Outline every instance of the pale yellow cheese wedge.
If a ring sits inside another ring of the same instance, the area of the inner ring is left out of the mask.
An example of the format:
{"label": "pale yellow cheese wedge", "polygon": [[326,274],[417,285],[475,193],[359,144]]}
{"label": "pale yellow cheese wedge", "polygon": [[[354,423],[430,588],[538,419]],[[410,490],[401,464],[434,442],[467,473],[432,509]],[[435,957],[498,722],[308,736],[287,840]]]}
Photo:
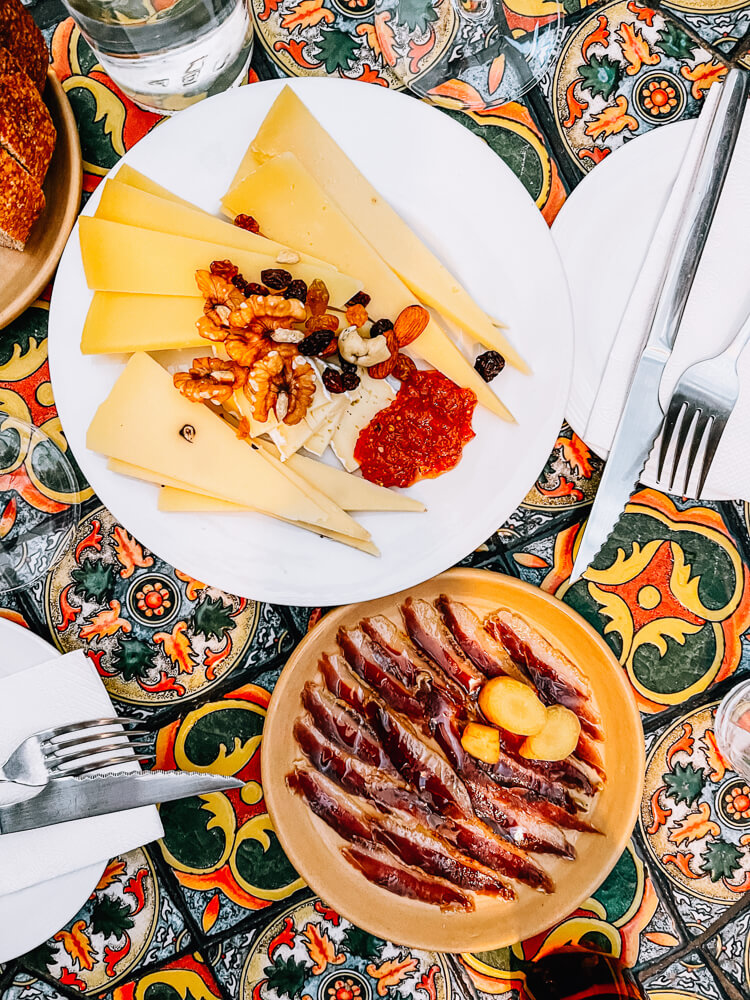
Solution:
{"label": "pale yellow cheese wedge", "polygon": [[323,455],[329,445],[346,409],[347,397],[343,394],[332,401],[325,419],[321,427],[305,442],[303,447],[306,451],[319,457]]}
{"label": "pale yellow cheese wedge", "polygon": [[181,198],[169,190],[127,164],[123,164],[113,177],[120,183],[128,185],[151,195],[197,211],[201,211],[193,203]]}
{"label": "pale yellow cheese wedge", "polygon": [[347,471],[352,472],[358,468],[358,463],[354,456],[354,451],[360,431],[366,427],[375,415],[389,405],[395,397],[395,391],[386,379],[376,380],[363,373],[359,387],[348,394],[347,407],[331,439],[332,450]]}
{"label": "pale yellow cheese wedge", "polygon": [[208,269],[213,260],[232,259],[248,281],[260,280],[260,272],[265,269],[282,267],[309,284],[318,276],[328,285],[332,306],[343,306],[362,286],[359,281],[322,264],[291,263],[279,264],[275,256],[133,227],[89,216],[80,216],[79,231],[83,265],[89,287],[95,290],[156,295],[195,296],[197,289],[195,278],[195,270]]}
{"label": "pale yellow cheese wedge", "polygon": [[293,153],[419,300],[441,312],[485,346],[499,351],[511,365],[526,373],[529,366],[470,295],[362,174],[292,90],[287,87],[281,92],[268,113],[240,166],[233,182],[233,188],[261,162],[286,152]]}
{"label": "pale yellow cheese wedge", "polygon": [[109,457],[155,470],[193,488],[239,504],[251,504],[256,510],[345,532],[356,523],[330,501],[322,506],[312,500],[306,491],[291,480],[288,471],[270,455],[239,440],[231,427],[206,407],[190,402],[175,389],[170,374],[146,353],[136,353],[130,359],[106,400],[100,405],[88,430],[86,446]]}
{"label": "pale yellow cheese wedge", "polygon": [[[248,509],[235,504],[165,485],[159,490],[158,506],[161,511],[183,513],[246,513]],[[372,541],[357,539],[317,526],[304,524],[300,522],[291,522],[326,538],[349,546],[374,556],[379,556],[380,552]]]}
{"label": "pale yellow cheese wedge", "polygon": [[[94,217],[122,224],[222,245],[231,248],[269,255],[275,255],[298,252],[290,247],[245,230],[202,211],[149,194],[116,180],[107,180]],[[309,255],[299,253],[299,261],[329,270],[330,266]],[[284,267],[284,263],[276,263],[280,267]]]}
{"label": "pale yellow cheese wedge", "polygon": [[[279,241],[295,241],[298,247],[327,261],[336,267],[348,267],[363,281],[372,299],[368,309],[373,318],[387,317],[394,320],[402,310],[415,302],[413,294],[337,207],[295,157],[288,153],[277,156],[246,177],[225,199],[224,205],[230,215],[240,214],[248,205],[262,205],[264,231]],[[481,404],[506,420],[513,420],[511,414],[437,323],[432,319],[421,336],[407,348],[408,352],[424,360],[459,385],[473,390]]]}
{"label": "pale yellow cheese wedge", "polygon": [[83,354],[128,353],[205,347],[209,354],[212,344],[197,333],[196,322],[203,314],[205,301],[199,296],[185,297],[140,295],[111,292],[95,292],[83,328],[81,348]]}

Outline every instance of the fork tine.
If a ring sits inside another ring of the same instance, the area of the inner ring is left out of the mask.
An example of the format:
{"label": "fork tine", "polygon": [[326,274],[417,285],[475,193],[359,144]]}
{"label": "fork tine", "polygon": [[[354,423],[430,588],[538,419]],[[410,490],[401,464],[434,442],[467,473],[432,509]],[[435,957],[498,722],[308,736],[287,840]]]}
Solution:
{"label": "fork tine", "polygon": [[697,419],[695,423],[695,430],[690,444],[684,479],[684,483],[682,493],[687,494],[690,479],[695,461],[709,423],[712,417],[712,414],[703,410],[699,410]]}
{"label": "fork tine", "polygon": [[114,742],[81,749],[74,748],[64,752],[53,753],[45,758],[48,768],[52,772],[68,761],[68,762],[85,759],[111,751],[134,751],[142,747],[147,747],[151,744],[140,739],[132,742]]}
{"label": "fork tine", "polygon": [[135,724],[137,720],[118,717],[110,717],[90,720],[50,729],[41,732],[36,734],[40,740],[54,739],[68,733],[73,733],[84,729],[118,725],[124,726]]}
{"label": "fork tine", "polygon": [[139,754],[135,756],[118,756],[114,754],[100,761],[93,761],[75,768],[60,770],[51,775],[52,780],[62,777],[73,777],[78,776],[114,766],[119,764],[139,762],[145,763],[156,760],[155,755],[151,754]]}
{"label": "fork tine", "polygon": [[118,727],[113,726],[105,731],[82,736],[70,735],[67,739],[53,740],[45,740],[42,744],[42,749],[45,754],[54,753],[59,750],[64,750],[76,746],[99,742],[103,740],[119,738],[130,739],[150,734],[147,730],[132,730],[124,731]]}
{"label": "fork tine", "polygon": [[680,461],[685,447],[686,441],[693,423],[695,415],[699,412],[686,400],[686,406],[682,416],[682,421],[678,432],[669,484],[669,491],[672,492],[677,474]]}
{"label": "fork tine", "polygon": [[657,478],[661,482],[662,473],[665,460],[678,418],[682,409],[686,402],[683,396],[679,395],[674,395],[670,401],[667,413],[665,416],[662,428],[660,448],[658,457]]}
{"label": "fork tine", "polygon": [[699,477],[696,498],[700,499],[708,474],[720,440],[728,420],[728,416],[717,416],[715,415],[707,436],[707,444]]}

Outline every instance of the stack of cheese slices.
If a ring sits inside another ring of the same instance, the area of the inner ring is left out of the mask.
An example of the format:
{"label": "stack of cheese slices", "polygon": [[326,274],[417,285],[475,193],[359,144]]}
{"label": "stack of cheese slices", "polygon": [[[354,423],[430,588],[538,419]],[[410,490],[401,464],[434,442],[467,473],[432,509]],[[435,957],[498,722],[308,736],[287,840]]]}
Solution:
{"label": "stack of cheese slices", "polygon": [[0,246],[23,251],[33,225],[43,210],[45,202],[42,186],[55,147],[56,131],[41,95],[44,89],[49,59],[44,38],[20,0],[0,0]]}
{"label": "stack of cheese slices", "polygon": [[[441,314],[524,373],[529,370],[497,324],[491,320],[350,161],[290,88],[285,88],[274,103],[240,165],[221,206],[230,218],[247,213],[259,218],[262,235],[247,231],[194,207],[125,164],[105,186],[94,216],[79,219],[81,250],[87,281],[94,294],[82,336],[83,353],[128,353],[134,355],[91,425],[87,445],[109,457],[112,469],[161,485],[159,508],[172,511],[258,510],[372,553],[378,553],[367,531],[348,514],[360,510],[418,511],[424,506],[403,494],[368,483],[356,474],[355,446],[360,430],[396,395],[389,381],[363,377],[357,390],[331,397],[321,383],[303,422],[289,426],[272,418],[259,424],[241,391],[226,406],[230,422],[179,395],[165,366],[148,354],[184,349],[187,364],[198,348],[207,354],[211,345],[199,336],[195,325],[204,308],[193,275],[215,260],[231,260],[248,280],[257,281],[262,269],[282,267],[307,284],[320,277],[330,292],[330,308],[340,310],[363,287],[371,297],[370,314],[394,318],[416,299]],[[405,351],[476,393],[479,403],[507,421],[513,417],[434,317],[424,332]],[[231,419],[245,418],[250,427],[250,445],[235,434]],[[316,460],[330,448],[344,469]],[[160,417],[152,422],[142,400]]]}

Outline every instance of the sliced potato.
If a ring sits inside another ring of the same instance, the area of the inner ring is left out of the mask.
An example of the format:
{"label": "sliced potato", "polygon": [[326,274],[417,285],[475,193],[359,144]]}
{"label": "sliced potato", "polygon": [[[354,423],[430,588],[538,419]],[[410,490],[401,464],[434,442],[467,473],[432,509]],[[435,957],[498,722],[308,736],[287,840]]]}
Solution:
{"label": "sliced potato", "polygon": [[489,764],[497,764],[500,758],[499,737],[499,732],[496,728],[475,723],[468,723],[465,728],[461,740],[463,748],[472,756]]}
{"label": "sliced potato", "polygon": [[546,708],[547,722],[540,732],[530,736],[524,741],[519,750],[520,755],[528,759],[551,761],[563,760],[575,750],[579,739],[581,728],[579,718],[570,710],[560,705],[556,705]]}
{"label": "sliced potato", "polygon": [[486,718],[496,725],[518,735],[531,736],[541,731],[546,723],[546,708],[530,686],[507,676],[492,678],[483,687],[479,696],[479,705]]}

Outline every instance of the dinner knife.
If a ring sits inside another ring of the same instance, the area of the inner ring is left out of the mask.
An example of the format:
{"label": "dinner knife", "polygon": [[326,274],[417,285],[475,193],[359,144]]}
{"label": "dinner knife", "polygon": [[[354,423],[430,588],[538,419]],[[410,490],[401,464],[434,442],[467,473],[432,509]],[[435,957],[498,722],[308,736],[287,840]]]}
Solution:
{"label": "dinner knife", "polygon": [[575,559],[570,579],[575,581],[591,563],[608,538],[640,478],[663,421],[663,414],[659,401],[659,384],[674,343],[715,212],[739,132],[750,87],[750,75],[739,69],[731,69],[722,86],[722,92],[700,151],[691,189],[674,240],[651,322],[648,337],[633,377],[596,496]]}
{"label": "dinner knife", "polygon": [[195,772],[171,771],[149,771],[145,772],[122,772],[54,778],[33,798],[0,808],[0,834],[10,834],[88,817],[102,815],[197,795],[243,787],[244,782],[235,778]]}

